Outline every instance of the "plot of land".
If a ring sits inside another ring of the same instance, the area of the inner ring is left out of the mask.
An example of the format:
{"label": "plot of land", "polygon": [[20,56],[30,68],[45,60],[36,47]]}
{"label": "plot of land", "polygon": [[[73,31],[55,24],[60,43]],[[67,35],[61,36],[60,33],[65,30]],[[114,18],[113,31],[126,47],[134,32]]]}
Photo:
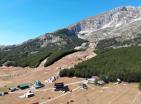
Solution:
{"label": "plot of land", "polygon": [[[71,92],[64,93],[62,92],[55,92],[51,89],[52,84],[49,88],[47,87],[33,92],[35,92],[35,96],[31,98],[27,99],[19,99],[18,96],[22,95],[22,94],[27,91],[18,91],[2,97],[0,97],[0,104],[31,104],[34,102],[39,102],[42,104],[69,104],[66,102],[69,102],[71,104],[140,104],[141,100],[141,92],[139,92],[137,88],[137,84],[126,84],[126,85],[122,83],[123,84],[116,85],[112,84],[104,86],[105,87],[100,87],[92,85],[88,85],[88,90],[83,90],[79,88],[78,83],[71,83],[69,86],[69,88],[73,91]],[[76,82],[83,79],[76,79],[78,78],[71,79],[65,78],[61,78],[59,82],[62,81],[66,82],[64,83],[71,82]],[[67,80],[67,82],[64,81]]]}
{"label": "plot of land", "polygon": [[[74,78],[60,78],[55,82],[64,82],[64,83],[69,85],[70,90],[72,90],[72,92],[62,93],[64,92],[54,92],[52,88],[53,88],[54,83],[48,85],[43,88],[36,90],[32,90],[35,94],[35,96],[31,98],[25,99],[21,99],[17,96],[23,95],[27,90],[23,91],[20,90],[9,94],[5,96],[0,96],[0,104],[31,104],[35,102],[40,102],[40,104],[141,104],[141,93],[138,89],[136,84],[130,84],[124,83],[117,85],[113,84],[109,84],[103,87],[100,87],[92,85],[88,85],[88,90],[83,90],[79,88],[79,82],[80,82],[86,79]],[[10,87],[15,86],[21,83],[34,83],[35,80],[39,80],[43,82],[45,85],[45,80],[47,80],[50,76],[55,75],[59,71],[61,67],[74,67],[72,66],[95,55],[92,51],[88,50],[87,51],[81,52],[77,52],[67,56],[56,62],[52,65],[46,68],[45,68],[41,66],[38,68],[33,69],[31,68],[18,68],[9,67],[11,68],[4,67],[0,68],[0,90],[4,90],[6,88]]]}

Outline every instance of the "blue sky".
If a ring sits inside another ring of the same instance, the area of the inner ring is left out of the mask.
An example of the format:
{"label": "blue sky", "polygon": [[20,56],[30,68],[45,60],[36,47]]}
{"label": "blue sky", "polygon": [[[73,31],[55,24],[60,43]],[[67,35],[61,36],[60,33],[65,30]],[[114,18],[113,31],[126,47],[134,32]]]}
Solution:
{"label": "blue sky", "polygon": [[38,36],[48,32],[51,32],[69,25],[79,21],[90,16],[94,16],[95,15],[120,6],[129,6],[127,5],[137,6],[141,5],[141,0],[0,0],[0,45],[6,45],[17,44],[21,43],[26,40],[37,37]]}

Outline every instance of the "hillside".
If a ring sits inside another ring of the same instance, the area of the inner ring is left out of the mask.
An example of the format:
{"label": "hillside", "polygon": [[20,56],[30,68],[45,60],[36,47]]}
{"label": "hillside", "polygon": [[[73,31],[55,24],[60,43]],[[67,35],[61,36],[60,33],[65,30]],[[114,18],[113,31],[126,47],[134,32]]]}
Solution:
{"label": "hillside", "polygon": [[[85,19],[61,29],[58,30],[51,33],[47,33],[33,39],[28,40],[20,44],[15,45],[7,46],[0,45],[0,104],[141,104],[141,35],[141,7],[122,6],[91,17]],[[68,7],[63,0],[61,1],[59,6],[54,5],[54,3],[58,4],[55,0],[52,7],[55,9],[49,9],[46,11],[45,10],[47,6],[44,1],[39,2],[42,7],[40,12],[49,12],[54,16],[58,18],[62,25],[60,18],[64,16],[60,12],[56,12],[60,8],[64,11],[63,6]],[[43,19],[43,23],[44,22],[48,21],[45,15],[41,15],[38,13],[39,5],[33,5],[38,9],[34,9],[35,16],[39,19]],[[17,15],[22,17],[22,21],[29,18],[25,14],[32,15],[27,12],[22,12],[22,15]],[[31,18],[32,22],[29,21],[32,27],[36,22],[36,18]],[[72,12],[73,15],[66,9],[68,16],[74,16],[78,12],[75,10],[76,13]],[[18,88],[21,86],[26,87],[25,84],[29,84],[29,88],[25,89]],[[8,17],[14,21],[15,20],[18,22],[20,19],[14,19],[14,15],[12,11],[13,18]],[[80,4],[85,7],[85,11],[82,10],[80,14],[87,11],[85,5]],[[48,25],[51,23],[59,23],[53,18],[56,21],[51,21]],[[12,2],[12,4],[21,6],[16,3]],[[66,20],[68,19],[63,19],[63,22],[67,23]],[[40,28],[45,28],[43,24]],[[26,96],[32,92],[31,96]],[[24,5],[27,11],[29,9]],[[71,2],[66,2],[72,5]],[[53,11],[55,10],[55,15],[54,15]],[[51,18],[53,16],[47,15]],[[25,2],[19,2],[25,4]],[[25,19],[23,15],[27,17]],[[15,22],[15,26],[18,26]],[[82,9],[77,6],[77,8]],[[41,5],[42,3],[45,5]],[[32,5],[28,5],[31,7]],[[108,8],[110,7],[108,4]]]}
{"label": "hillside", "polygon": [[[87,18],[62,29],[56,31],[51,33],[47,33],[40,36],[34,39],[31,39],[23,43],[18,45],[6,46],[0,46],[0,66],[4,65],[7,66],[16,66],[27,67],[25,66],[34,67],[38,67],[40,63],[41,62],[47,58],[52,59],[48,57],[54,57],[53,61],[49,64],[44,66],[47,66],[55,62],[58,57],[60,58],[64,56],[61,54],[69,54],[70,50],[76,51],[75,49],[81,46],[86,48],[91,47],[89,48],[97,49],[118,48],[134,46],[141,46],[141,7],[123,6],[124,7],[119,7],[109,11],[102,13],[98,15]],[[58,53],[60,55],[55,55],[55,58],[54,55]],[[82,44],[85,43],[87,44]]]}
{"label": "hillside", "polygon": [[65,76],[74,77],[72,76],[83,77],[88,78],[92,76],[97,75],[99,76],[106,81],[116,81],[117,78],[119,78],[123,80],[123,81],[132,82],[139,82],[141,78],[141,54],[140,56],[141,51],[141,47],[130,47],[126,48],[113,49],[101,50],[96,50],[97,56],[93,58],[88,60],[88,61],[83,62],[77,65],[73,68],[69,70],[62,70],[60,73],[61,76]]}
{"label": "hillside", "polygon": [[[45,80],[46,80],[52,76],[54,76],[59,71],[61,67],[64,68],[72,67],[72,65],[74,65],[87,59],[92,58],[88,55],[93,55],[93,51],[92,50],[88,50],[86,51],[76,52],[72,54],[68,55],[64,57],[60,60],[56,62],[52,65],[46,68],[42,67],[35,68],[35,71],[31,68],[10,67],[9,68],[5,67],[0,67],[0,91],[4,87],[16,86],[17,85],[25,82],[31,84],[33,84],[35,80],[39,80],[43,82],[46,86],[42,88],[36,90],[32,90],[34,92],[35,96],[30,98],[20,99],[19,97],[27,92],[27,90],[31,90],[31,89],[24,90],[20,90],[13,92],[9,92],[9,94],[4,96],[0,96],[0,103],[3,104],[31,104],[37,102],[41,103],[46,102],[45,104],[67,104],[68,102],[71,104],[71,103],[78,104],[94,104],[92,103],[99,104],[106,104],[104,103],[111,104],[111,103],[118,104],[128,104],[132,102],[134,102],[131,104],[140,104],[140,100],[141,96],[140,97],[140,92],[137,88],[137,84],[135,83],[127,84],[129,83],[123,83],[116,85],[112,83],[109,84],[103,87],[96,86],[91,84],[88,84],[88,88],[87,90],[80,88],[79,87],[79,86],[81,82],[86,79],[80,78],[60,78],[56,81],[55,82],[50,84],[48,82],[47,85],[46,85]],[[72,89],[72,93],[68,92],[65,93],[53,91],[53,89],[54,83],[58,83],[56,82],[63,82],[68,85],[71,91]]]}
{"label": "hillside", "polygon": [[[25,66],[34,67],[38,67],[39,63],[48,57],[52,56],[57,50],[58,52],[58,54],[64,52],[62,53],[66,53],[70,50],[74,50],[75,47],[80,46],[83,42],[87,42],[87,41],[80,39],[76,36],[74,34],[68,33],[70,32],[66,29],[61,29],[63,30],[59,30],[53,33],[48,33],[45,35],[39,37],[35,39],[29,40],[25,42],[20,45],[16,45],[4,47],[1,51],[0,49],[0,65],[11,66],[16,66],[27,67]],[[57,54],[56,56],[58,56]]]}

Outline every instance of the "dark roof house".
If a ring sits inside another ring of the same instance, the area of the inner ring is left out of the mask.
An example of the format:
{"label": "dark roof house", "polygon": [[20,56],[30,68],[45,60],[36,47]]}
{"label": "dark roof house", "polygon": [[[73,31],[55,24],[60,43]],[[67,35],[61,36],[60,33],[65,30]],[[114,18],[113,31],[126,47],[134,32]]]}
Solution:
{"label": "dark roof house", "polygon": [[54,85],[55,91],[65,91],[65,92],[69,91],[69,90],[68,86],[65,86],[64,83],[55,83]]}

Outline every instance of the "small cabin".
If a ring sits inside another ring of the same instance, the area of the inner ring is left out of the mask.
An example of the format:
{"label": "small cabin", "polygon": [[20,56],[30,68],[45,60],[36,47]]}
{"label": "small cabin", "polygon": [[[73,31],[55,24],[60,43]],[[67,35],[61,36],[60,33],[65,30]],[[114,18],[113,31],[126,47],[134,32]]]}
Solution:
{"label": "small cabin", "polygon": [[81,89],[88,89],[88,86],[84,83],[80,83],[79,85]]}
{"label": "small cabin", "polygon": [[40,82],[42,81],[36,80],[34,83],[34,87],[37,89],[43,87],[44,85]]}
{"label": "small cabin", "polygon": [[102,80],[98,80],[96,83],[97,85],[102,86],[106,83]]}
{"label": "small cabin", "polygon": [[101,79],[97,76],[92,76],[89,80],[88,78],[88,83],[91,84],[95,84],[97,80],[99,80]]}
{"label": "small cabin", "polygon": [[23,83],[17,86],[17,87],[22,90],[29,88],[29,85],[27,83]]}
{"label": "small cabin", "polygon": [[29,98],[34,96],[34,93],[33,92],[29,90],[26,94],[26,98]]}
{"label": "small cabin", "polygon": [[55,82],[54,87],[56,90],[60,90],[64,89],[64,83],[56,83]]}
{"label": "small cabin", "polygon": [[65,92],[69,91],[69,90],[68,86],[65,86],[64,83],[55,83],[54,85],[55,91],[65,91]]}
{"label": "small cabin", "polygon": [[119,78],[117,78],[117,80],[118,84],[122,83],[121,79]]}
{"label": "small cabin", "polygon": [[22,99],[25,98],[29,98],[34,96],[34,93],[33,92],[29,90],[30,91],[26,91],[28,92],[20,96],[18,97]]}
{"label": "small cabin", "polygon": [[50,77],[50,79],[49,77],[47,81],[46,79],[46,83],[51,83],[55,81],[56,81],[57,77],[53,76]]}

